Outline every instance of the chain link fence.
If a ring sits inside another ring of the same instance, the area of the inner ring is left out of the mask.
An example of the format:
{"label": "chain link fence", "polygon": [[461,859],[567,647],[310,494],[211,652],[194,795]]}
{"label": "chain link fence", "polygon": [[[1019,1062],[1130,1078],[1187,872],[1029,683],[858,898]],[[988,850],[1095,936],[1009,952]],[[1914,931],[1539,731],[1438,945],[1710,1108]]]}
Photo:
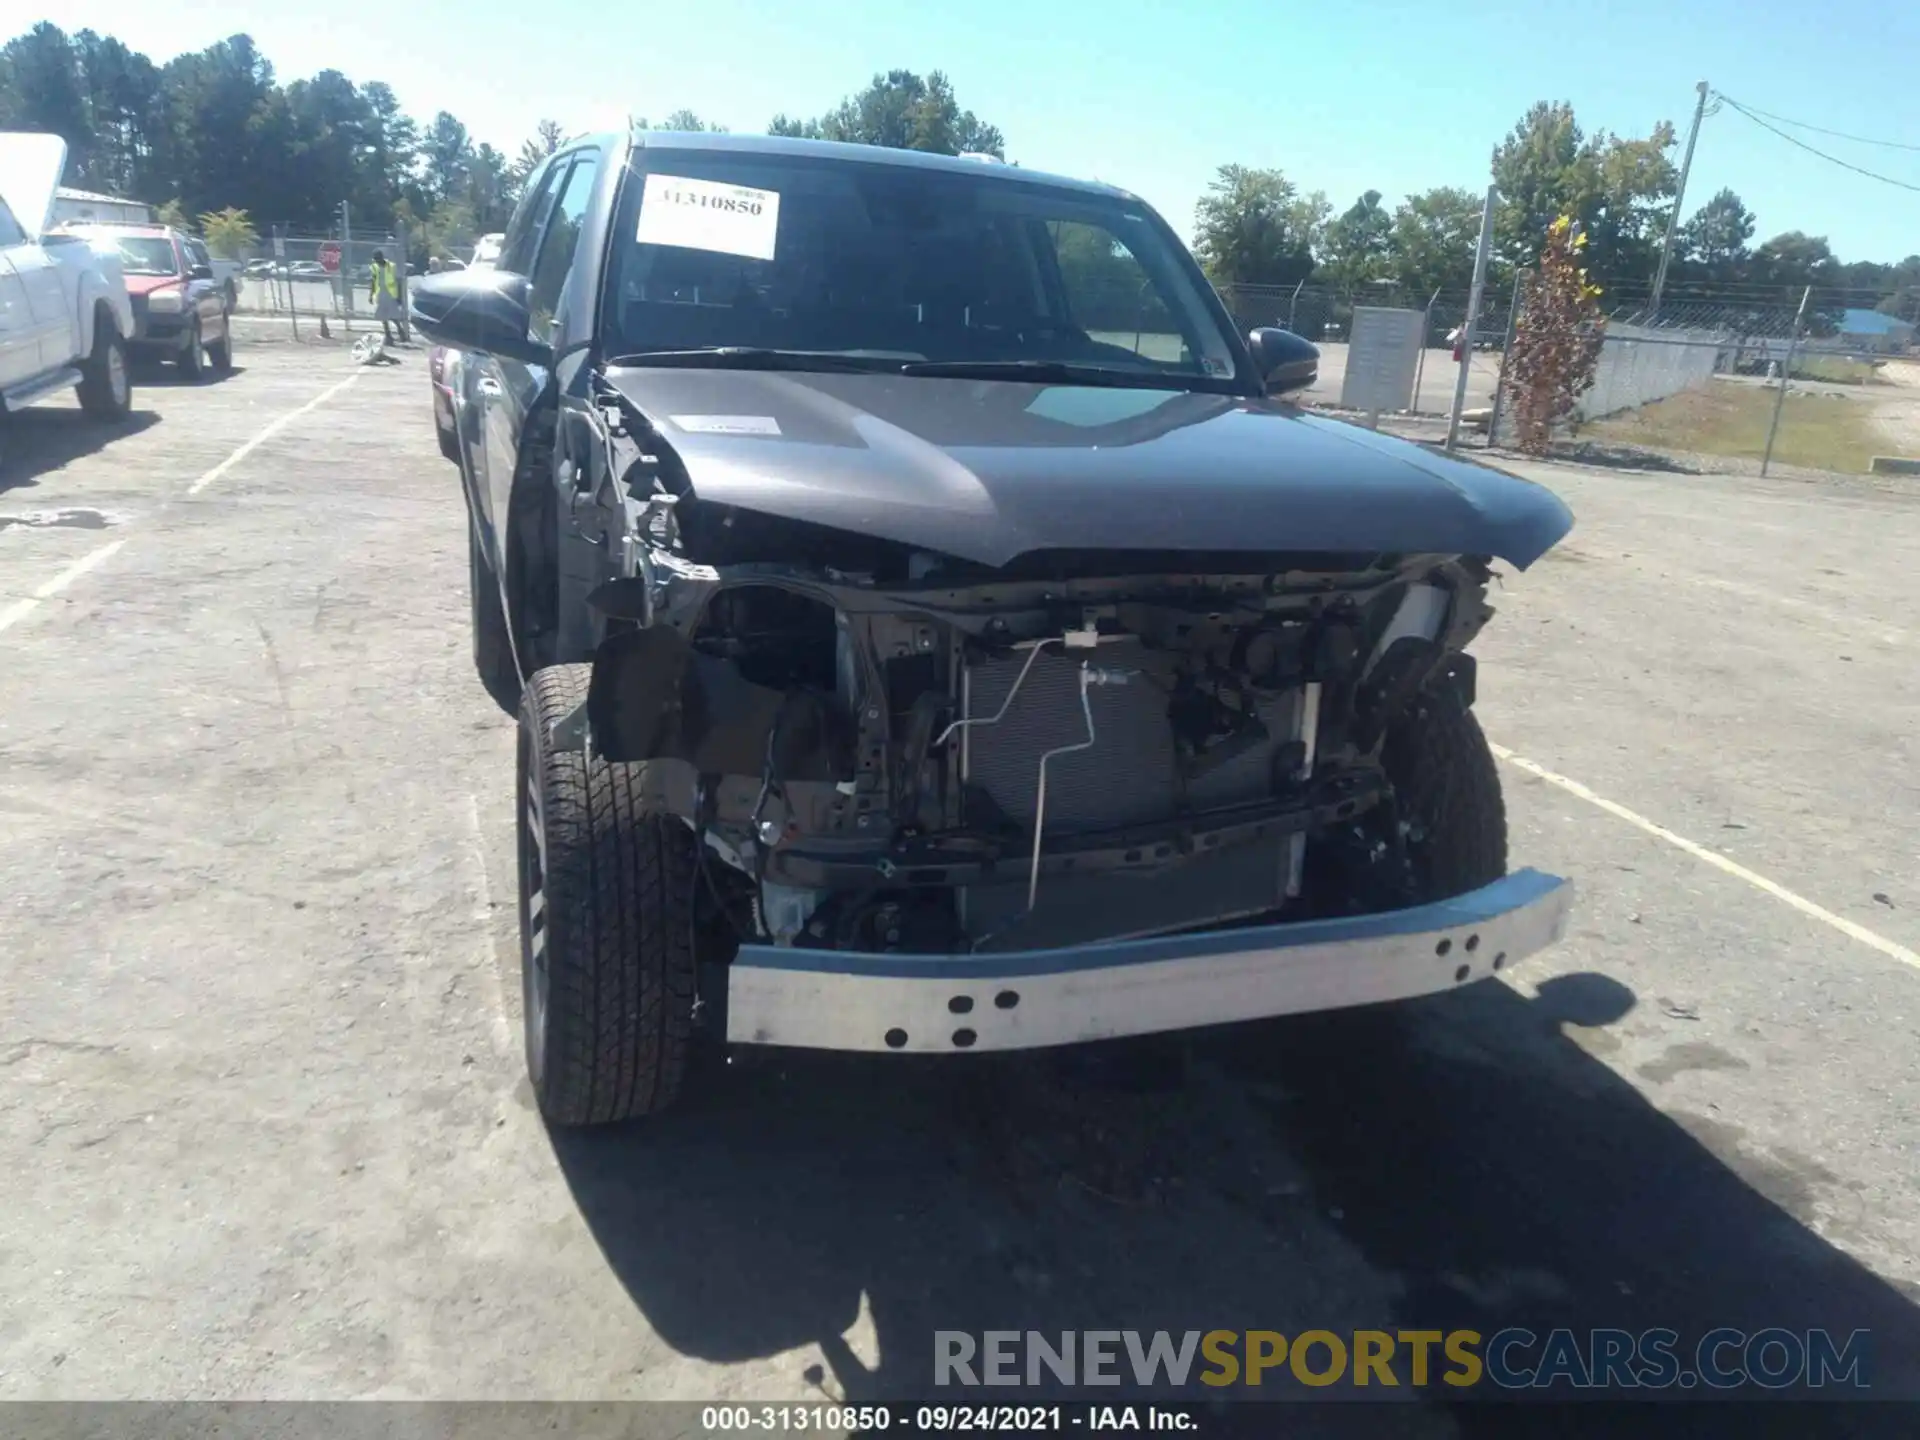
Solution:
{"label": "chain link fence", "polygon": [[[1684,297],[1650,309],[1644,300],[1617,303],[1610,314],[1592,387],[1582,396],[1557,448],[1578,457],[1672,469],[1768,473],[1779,468],[1861,474],[1920,470],[1920,354],[1913,350],[1914,325],[1836,296],[1821,302],[1808,290],[1790,302],[1765,303],[1753,293]],[[1495,446],[1511,442],[1510,407],[1498,404],[1490,434]]]}
{"label": "chain link fence", "polygon": [[1486,290],[1471,348],[1462,334],[1470,299],[1467,290],[1415,293],[1393,283],[1347,288],[1308,284],[1288,287],[1227,284],[1218,288],[1222,300],[1242,333],[1260,326],[1280,326],[1316,343],[1322,351],[1320,380],[1299,398],[1310,407],[1339,411],[1354,311],[1359,307],[1393,308],[1421,312],[1424,343],[1407,408],[1385,418],[1386,425],[1425,438],[1433,420],[1444,418],[1452,408],[1459,365],[1464,359],[1468,370],[1467,409],[1471,412],[1490,410],[1498,383],[1500,358],[1509,330],[1510,294]]}
{"label": "chain link fence", "polygon": [[[1821,470],[1848,473],[1920,470],[1920,331],[1897,307],[1874,295],[1693,284],[1654,307],[1644,291],[1612,294],[1594,383],[1555,438],[1554,454],[1606,463],[1701,471]],[[1488,284],[1470,349],[1460,333],[1469,303],[1466,291],[1413,294],[1396,285],[1353,287],[1224,285],[1220,296],[1241,331],[1274,324],[1292,330],[1322,347],[1321,377],[1300,402],[1352,419],[1339,405],[1354,309],[1365,305],[1421,311],[1425,342],[1408,408],[1380,415],[1382,427],[1416,440],[1442,440],[1463,362],[1467,372],[1459,445],[1500,449],[1512,445],[1511,394],[1503,392],[1503,361],[1520,291],[1517,278]]]}
{"label": "chain link fence", "polygon": [[269,234],[247,252],[242,262],[235,305],[236,314],[284,318],[295,328],[302,319],[317,323],[323,319],[351,333],[357,328],[373,325],[372,262],[377,251],[396,264],[405,294],[405,247],[393,236],[352,237]]}

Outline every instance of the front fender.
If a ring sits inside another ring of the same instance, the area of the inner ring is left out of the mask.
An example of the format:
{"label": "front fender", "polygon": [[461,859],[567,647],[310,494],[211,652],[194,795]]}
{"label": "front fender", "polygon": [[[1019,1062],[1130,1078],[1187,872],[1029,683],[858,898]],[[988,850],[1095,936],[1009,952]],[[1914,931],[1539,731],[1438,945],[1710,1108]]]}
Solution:
{"label": "front fender", "polygon": [[90,356],[93,352],[95,319],[99,305],[105,303],[121,338],[130,338],[134,331],[133,313],[119,259],[115,256],[95,254],[95,264],[79,273],[75,305],[75,330],[78,346],[78,359]]}

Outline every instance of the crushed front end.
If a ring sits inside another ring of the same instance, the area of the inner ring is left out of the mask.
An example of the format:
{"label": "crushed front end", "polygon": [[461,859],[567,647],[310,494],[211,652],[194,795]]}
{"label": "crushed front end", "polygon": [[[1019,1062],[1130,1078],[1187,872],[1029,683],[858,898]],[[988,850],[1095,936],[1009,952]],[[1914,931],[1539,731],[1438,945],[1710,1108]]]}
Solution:
{"label": "crushed front end", "polygon": [[597,757],[638,765],[647,806],[683,821],[697,850],[703,924],[731,963],[702,982],[734,1041],[862,1049],[1002,1048],[1062,1043],[1427,993],[1490,974],[1558,936],[1570,893],[1562,881],[1504,871],[1504,822],[1493,872],[1463,891],[1421,857],[1423,816],[1403,814],[1393,756],[1428,705],[1471,706],[1475,667],[1464,649],[1488,618],[1486,559],[1442,554],[1206,554],[1145,551],[1035,552],[1001,568],[739,509],[688,504],[662,486],[629,529],[626,574],[594,595],[608,632],[596,651],[583,735]]}

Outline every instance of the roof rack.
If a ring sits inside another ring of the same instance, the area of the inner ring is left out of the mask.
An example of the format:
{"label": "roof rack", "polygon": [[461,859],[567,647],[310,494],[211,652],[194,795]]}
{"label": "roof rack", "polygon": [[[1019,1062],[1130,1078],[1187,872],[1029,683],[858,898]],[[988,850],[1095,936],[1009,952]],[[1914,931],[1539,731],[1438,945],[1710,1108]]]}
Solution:
{"label": "roof rack", "polygon": [[987,152],[968,151],[960,152],[957,158],[965,160],[972,160],[995,164],[1006,164],[1003,158]]}

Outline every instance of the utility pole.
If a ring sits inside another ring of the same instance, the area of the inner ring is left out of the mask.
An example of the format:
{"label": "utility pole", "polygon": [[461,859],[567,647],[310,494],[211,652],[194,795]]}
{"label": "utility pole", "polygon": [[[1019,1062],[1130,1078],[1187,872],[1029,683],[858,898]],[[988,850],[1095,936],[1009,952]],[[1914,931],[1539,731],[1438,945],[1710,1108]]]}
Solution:
{"label": "utility pole", "polygon": [[1760,473],[1764,479],[1768,474],[1785,397],[1790,383],[1792,369],[1802,332],[1811,292],[1810,284],[1804,290],[1795,319],[1780,377],[1780,383],[1769,427]]}
{"label": "utility pole", "polygon": [[349,201],[343,200],[340,204],[342,239],[340,272],[344,317],[347,330],[351,334],[353,314],[353,282],[351,274],[351,256],[352,250]]}
{"label": "utility pole", "polygon": [[1484,290],[1498,191],[1491,185],[1487,191],[1477,248],[1466,317],[1462,331],[1462,351],[1457,373],[1452,407],[1443,449],[1450,452],[1455,448],[1468,386],[1469,372],[1473,361],[1475,336]]}
{"label": "utility pole", "polygon": [[1678,178],[1677,188],[1649,301],[1648,312],[1650,318],[1656,317],[1659,307],[1680,222],[1681,212],[1695,148],[1709,94],[1709,83],[1703,80],[1697,83],[1698,99]]}

